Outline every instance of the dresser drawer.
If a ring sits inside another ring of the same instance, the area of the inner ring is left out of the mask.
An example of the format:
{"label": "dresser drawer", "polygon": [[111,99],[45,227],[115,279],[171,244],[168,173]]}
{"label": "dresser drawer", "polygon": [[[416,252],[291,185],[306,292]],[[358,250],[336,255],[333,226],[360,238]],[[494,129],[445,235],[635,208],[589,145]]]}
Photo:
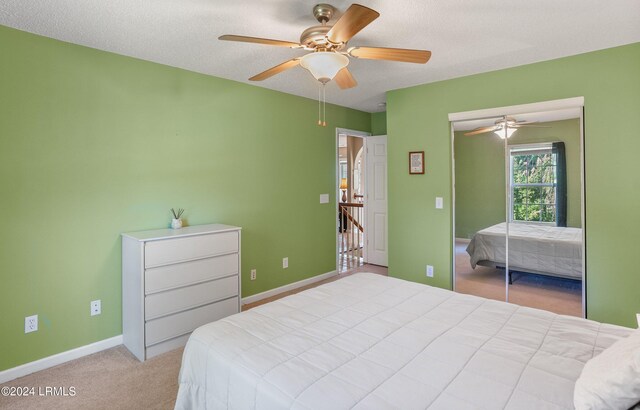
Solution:
{"label": "dresser drawer", "polygon": [[146,360],[156,356],[169,351],[185,346],[191,333],[187,333],[187,334],[174,338],[158,343],[152,346],[146,347]]}
{"label": "dresser drawer", "polygon": [[176,264],[169,265],[153,268],[145,269],[145,294],[150,294],[183,286],[199,283],[210,280],[239,273],[239,255],[234,253],[226,255]]}
{"label": "dresser drawer", "polygon": [[239,302],[237,297],[229,299],[169,316],[150,321],[145,324],[145,345],[148,346],[188,333],[203,325],[233,314],[238,313],[239,306]]}
{"label": "dresser drawer", "polygon": [[145,268],[160,266],[179,262],[231,253],[238,251],[238,231],[229,232],[206,235],[202,235],[172,239],[166,239],[147,242],[145,245]]}
{"label": "dresser drawer", "polygon": [[145,320],[149,320],[155,318],[178,312],[209,303],[238,295],[238,275],[189,286],[150,295],[145,298]]}

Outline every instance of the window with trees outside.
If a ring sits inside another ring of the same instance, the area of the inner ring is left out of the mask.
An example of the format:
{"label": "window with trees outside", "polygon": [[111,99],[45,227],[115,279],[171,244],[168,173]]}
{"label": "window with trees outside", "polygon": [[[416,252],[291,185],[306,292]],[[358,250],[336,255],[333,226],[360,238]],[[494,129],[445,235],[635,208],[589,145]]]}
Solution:
{"label": "window with trees outside", "polygon": [[552,144],[521,145],[510,147],[510,180],[512,204],[510,212],[512,221],[547,223],[556,223],[557,191],[557,157],[552,148]]}

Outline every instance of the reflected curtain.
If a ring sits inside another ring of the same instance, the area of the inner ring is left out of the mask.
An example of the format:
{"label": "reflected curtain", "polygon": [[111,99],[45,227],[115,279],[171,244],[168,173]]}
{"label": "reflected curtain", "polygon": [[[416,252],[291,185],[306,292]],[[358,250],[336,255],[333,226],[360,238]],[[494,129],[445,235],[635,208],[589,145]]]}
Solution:
{"label": "reflected curtain", "polygon": [[556,192],[556,224],[560,227],[567,227],[567,182],[566,161],[565,146],[564,142],[556,142],[552,144],[552,151],[556,158],[556,175],[557,179]]}

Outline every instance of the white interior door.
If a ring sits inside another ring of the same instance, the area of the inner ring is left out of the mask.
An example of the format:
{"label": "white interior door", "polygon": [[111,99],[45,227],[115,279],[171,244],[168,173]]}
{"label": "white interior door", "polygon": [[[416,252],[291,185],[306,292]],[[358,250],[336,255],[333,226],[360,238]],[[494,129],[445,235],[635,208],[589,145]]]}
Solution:
{"label": "white interior door", "polygon": [[366,222],[365,229],[367,263],[384,266],[388,266],[388,227],[387,204],[387,135],[383,136],[373,136],[365,138],[366,150],[366,172],[367,176],[365,182],[367,187],[365,201]]}

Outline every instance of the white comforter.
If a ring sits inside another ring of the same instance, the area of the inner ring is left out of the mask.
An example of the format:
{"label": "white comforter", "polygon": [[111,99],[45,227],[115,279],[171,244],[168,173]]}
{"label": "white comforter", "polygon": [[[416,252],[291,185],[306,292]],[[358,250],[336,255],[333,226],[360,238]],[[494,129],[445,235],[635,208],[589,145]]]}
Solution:
{"label": "white comforter", "polygon": [[201,327],[192,334],[185,349],[180,376],[176,409],[279,409],[283,408],[306,409],[425,409],[571,409],[574,384],[585,362],[618,339],[631,333],[629,329],[457,293],[411,282],[367,273],[361,273],[290,296]]}
{"label": "white comforter", "polygon": [[[509,228],[509,264],[510,270],[517,270],[578,279],[582,279],[582,232],[581,228],[560,227],[520,223],[510,223]],[[476,232],[467,248],[473,269],[480,261],[489,261],[502,266],[505,264],[505,242],[506,223],[500,223]]]}

